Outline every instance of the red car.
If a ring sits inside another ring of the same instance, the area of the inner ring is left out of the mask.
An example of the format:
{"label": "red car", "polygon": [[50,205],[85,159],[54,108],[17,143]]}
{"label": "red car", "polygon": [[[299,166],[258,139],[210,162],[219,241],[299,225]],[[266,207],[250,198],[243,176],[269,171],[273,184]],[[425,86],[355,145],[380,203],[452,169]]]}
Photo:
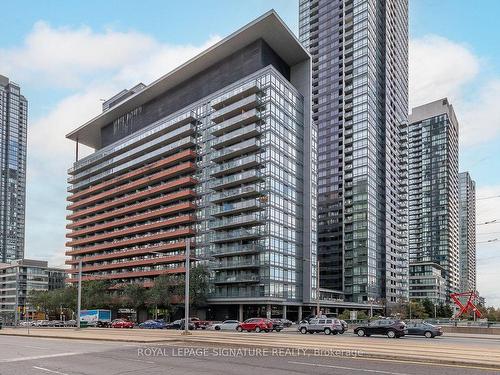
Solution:
{"label": "red car", "polygon": [[134,327],[134,323],[123,319],[116,319],[111,323],[111,327],[114,328],[132,328]]}
{"label": "red car", "polygon": [[272,331],[273,327],[273,323],[270,320],[262,318],[252,318],[246,320],[238,325],[236,329],[239,333],[245,330],[249,332],[253,331],[258,332],[265,331],[263,332],[268,332]]}

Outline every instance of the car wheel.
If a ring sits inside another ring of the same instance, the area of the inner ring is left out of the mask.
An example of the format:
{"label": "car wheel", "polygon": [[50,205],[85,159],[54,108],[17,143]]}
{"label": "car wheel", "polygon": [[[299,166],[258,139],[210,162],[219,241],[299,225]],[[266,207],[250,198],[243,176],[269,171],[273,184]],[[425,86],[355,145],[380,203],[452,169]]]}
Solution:
{"label": "car wheel", "polygon": [[361,329],[357,331],[357,335],[360,337],[366,336],[365,335],[365,331],[362,329]]}
{"label": "car wheel", "polygon": [[309,334],[313,334],[315,332],[313,331],[308,331]]}
{"label": "car wheel", "polygon": [[260,331],[261,333],[261,328],[257,326],[255,329],[255,332],[259,333]]}
{"label": "car wheel", "polygon": [[307,328],[303,327],[300,329],[300,331],[302,334],[306,334],[307,332]]}
{"label": "car wheel", "polygon": [[243,330],[241,326],[239,326],[235,329],[239,332],[242,332]]}
{"label": "car wheel", "polygon": [[435,336],[431,333],[433,332],[427,331],[426,330],[425,334],[424,334],[426,338],[432,338]]}
{"label": "car wheel", "polygon": [[326,328],[325,327],[324,332],[326,335],[330,335],[332,332],[330,328]]}
{"label": "car wheel", "polygon": [[396,332],[392,330],[390,330],[387,332],[387,336],[390,338],[396,338]]}
{"label": "car wheel", "polygon": [[276,329],[276,332],[280,332],[282,330],[280,329]]}
{"label": "car wheel", "polygon": [[215,330],[220,330],[221,329],[218,325],[217,327],[216,325]]}

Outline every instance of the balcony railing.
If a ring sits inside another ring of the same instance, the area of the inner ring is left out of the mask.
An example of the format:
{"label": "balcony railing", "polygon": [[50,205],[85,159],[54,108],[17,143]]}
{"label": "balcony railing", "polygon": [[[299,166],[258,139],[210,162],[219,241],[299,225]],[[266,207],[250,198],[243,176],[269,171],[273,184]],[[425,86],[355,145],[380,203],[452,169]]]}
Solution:
{"label": "balcony railing", "polygon": [[213,203],[216,203],[233,199],[261,195],[260,188],[256,185],[249,185],[251,186],[246,186],[229,190],[216,193],[212,194],[209,200]]}
{"label": "balcony railing", "polygon": [[243,111],[247,111],[258,106],[260,102],[257,94],[253,94],[249,96],[235,102],[220,109],[212,114],[211,118],[214,123],[219,123],[240,113]]}
{"label": "balcony railing", "polygon": [[265,213],[253,213],[251,214],[242,215],[238,216],[226,217],[221,219],[215,220],[209,223],[209,227],[212,229],[223,229],[233,227],[243,226],[250,225],[255,225],[263,222],[266,218]]}
{"label": "balcony railing", "polygon": [[257,122],[260,118],[260,112],[256,109],[252,109],[248,111],[229,119],[222,122],[216,125],[211,129],[211,133],[216,136],[222,135],[223,133],[231,131],[254,122]]}
{"label": "balcony railing", "polygon": [[256,227],[249,229],[240,229],[222,232],[213,233],[211,242],[216,243],[232,242],[241,240],[246,239],[258,238],[264,235],[264,230]]}
{"label": "balcony railing", "polygon": [[211,176],[217,177],[222,175],[234,173],[239,170],[246,169],[259,165],[261,161],[259,155],[254,154],[254,155],[247,156],[240,159],[234,160],[215,166],[211,171]]}
{"label": "balcony railing", "polygon": [[212,216],[221,216],[229,214],[233,214],[246,211],[259,209],[265,205],[258,199],[252,199],[244,201],[232,203],[226,203],[220,206],[216,206],[212,211]]}
{"label": "balcony railing", "polygon": [[220,137],[215,139],[212,143],[212,147],[216,149],[220,149],[227,146],[235,143],[239,141],[254,137],[256,137],[261,134],[259,126],[255,123],[249,125],[227,133]]}
{"label": "balcony railing", "polygon": [[218,110],[235,102],[245,97],[260,91],[260,84],[256,81],[252,81],[245,84],[212,100],[211,103],[212,108]]}
{"label": "balcony railing", "polygon": [[251,182],[263,178],[263,176],[260,171],[256,170],[250,170],[244,172],[231,175],[220,178],[212,182],[211,188],[215,190],[225,189],[229,187]]}
{"label": "balcony railing", "polygon": [[261,252],[265,250],[265,247],[262,245],[251,243],[252,244],[236,245],[238,244],[230,245],[225,245],[217,247],[211,251],[211,255],[215,257],[228,256],[238,254],[238,255],[247,254],[252,254]]}
{"label": "balcony railing", "polygon": [[227,283],[244,283],[248,282],[252,283],[261,281],[260,280],[260,276],[255,274],[241,274],[237,275],[225,276],[226,275],[216,276],[214,279],[214,283],[218,284]]}

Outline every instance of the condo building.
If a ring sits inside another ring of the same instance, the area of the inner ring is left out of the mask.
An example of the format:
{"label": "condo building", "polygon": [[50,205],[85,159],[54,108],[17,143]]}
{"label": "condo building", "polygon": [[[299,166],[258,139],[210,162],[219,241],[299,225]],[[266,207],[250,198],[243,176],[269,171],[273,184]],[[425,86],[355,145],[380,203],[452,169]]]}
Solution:
{"label": "condo building", "polygon": [[62,269],[49,267],[47,261],[42,261],[26,259],[19,259],[8,264],[4,263],[0,263],[0,317],[7,323],[12,323],[21,319],[32,319],[38,307],[29,305],[28,301],[28,297],[31,291],[45,291],[63,288],[65,284],[66,272]]}
{"label": "condo building", "polygon": [[0,75],[0,262],[6,263],[24,257],[25,210],[26,170],[27,124],[27,100],[21,93],[19,85],[10,81],[7,77]]}
{"label": "condo building", "polygon": [[[459,183],[458,160],[458,123],[452,106],[447,99],[441,99],[412,109],[408,128],[409,214],[410,291],[410,298],[415,299],[429,299],[438,303],[443,303],[449,300],[449,294],[458,291],[460,286],[459,253]],[[444,279],[445,293],[440,291]]]}
{"label": "condo building", "polygon": [[186,243],[190,242],[193,261],[208,262],[212,274],[209,303],[216,306],[221,317],[247,314],[248,309],[262,307],[268,312],[277,305],[285,311],[314,301],[316,297],[316,132],[311,120],[311,57],[274,12],[270,11],[174,70],[148,85],[139,85],[123,91],[104,103],[103,112],[67,135],[76,145],[83,144],[95,150],[89,156],[77,159],[69,170],[68,258],[70,282],[77,282],[78,264],[82,262],[83,280],[112,280],[119,284],[135,282],[149,286],[159,274],[184,274]]}
{"label": "condo building", "polygon": [[312,117],[318,128],[318,247],[321,287],[345,296],[346,300],[356,302],[379,301],[394,304],[408,299],[407,199],[407,165],[408,63],[408,0],[299,0],[299,26],[300,40],[312,56]]}
{"label": "condo building", "polygon": [[476,291],[476,207],[475,182],[471,177],[469,172],[463,172],[459,174],[459,245],[460,287],[460,292]]}

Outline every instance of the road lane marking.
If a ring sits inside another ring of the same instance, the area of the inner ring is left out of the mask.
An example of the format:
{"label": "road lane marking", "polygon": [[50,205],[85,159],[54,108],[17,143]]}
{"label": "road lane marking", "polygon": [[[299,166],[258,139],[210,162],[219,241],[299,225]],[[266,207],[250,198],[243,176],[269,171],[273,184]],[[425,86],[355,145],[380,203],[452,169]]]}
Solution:
{"label": "road lane marking", "polygon": [[55,370],[51,370],[46,368],[35,366],[32,367],[35,369],[36,369],[44,371],[55,374],[64,375],[69,375],[66,373],[60,372]]}
{"label": "road lane marking", "polygon": [[17,362],[34,360],[58,357],[70,356],[75,355],[86,354],[83,352],[70,352],[66,353],[60,353],[56,354],[44,355],[25,357],[9,359],[0,359],[0,363],[4,363]]}
{"label": "road lane marking", "polygon": [[391,375],[411,375],[407,373],[405,373],[393,372],[380,370],[366,369],[349,367],[332,365],[316,364],[312,363],[302,362],[288,361],[288,363],[301,365],[308,366],[318,367],[339,369],[365,372],[382,374]]}

